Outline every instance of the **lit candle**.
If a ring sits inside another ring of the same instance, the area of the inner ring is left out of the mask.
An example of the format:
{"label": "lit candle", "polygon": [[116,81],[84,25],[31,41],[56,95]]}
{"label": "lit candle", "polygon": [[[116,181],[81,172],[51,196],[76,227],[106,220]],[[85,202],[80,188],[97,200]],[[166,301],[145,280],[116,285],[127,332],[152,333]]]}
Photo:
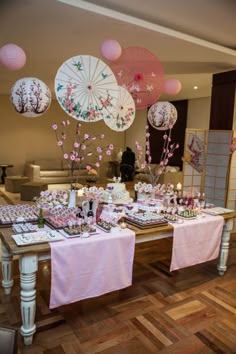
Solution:
{"label": "lit candle", "polygon": [[84,194],[82,189],[79,189],[77,192],[77,196],[80,197],[82,197]]}
{"label": "lit candle", "polygon": [[181,183],[178,183],[176,187],[176,188],[178,191],[182,190],[182,186]]}

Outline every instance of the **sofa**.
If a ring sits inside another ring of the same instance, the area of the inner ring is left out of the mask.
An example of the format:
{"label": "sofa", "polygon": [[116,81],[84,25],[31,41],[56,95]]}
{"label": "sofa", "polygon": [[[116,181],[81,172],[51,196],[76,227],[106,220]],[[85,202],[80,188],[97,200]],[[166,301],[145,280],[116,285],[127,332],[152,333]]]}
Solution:
{"label": "sofa", "polygon": [[[164,184],[168,184],[168,183],[172,184],[176,187],[178,183],[184,184],[183,183],[183,173],[178,166],[167,166],[165,171],[159,178],[157,183]],[[150,183],[150,181],[148,173],[145,173],[141,170],[137,169],[136,171],[135,178],[135,182],[143,182]],[[158,164],[151,164],[151,168],[153,172],[154,171],[158,168]]]}
{"label": "sofa", "polygon": [[[70,171],[65,165],[65,161],[58,159],[39,159],[26,163],[25,170],[25,176],[27,176],[31,182],[41,182],[49,184],[71,183]],[[84,167],[79,170],[75,170],[73,176],[74,176],[74,180],[80,182],[84,182],[89,176],[87,169]]]}

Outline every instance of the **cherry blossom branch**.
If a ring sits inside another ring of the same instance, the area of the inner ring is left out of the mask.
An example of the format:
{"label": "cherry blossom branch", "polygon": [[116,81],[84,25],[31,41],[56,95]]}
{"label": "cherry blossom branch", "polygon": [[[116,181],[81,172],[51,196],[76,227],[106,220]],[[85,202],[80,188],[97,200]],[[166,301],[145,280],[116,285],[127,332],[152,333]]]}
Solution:
{"label": "cherry blossom branch", "polygon": [[[171,136],[172,126],[169,126],[169,132],[167,133],[165,132],[163,136],[164,141],[159,166],[153,169],[151,165],[152,159],[150,148],[150,137],[149,126],[147,125],[145,126],[146,132],[146,145],[145,150],[144,147],[136,141],[136,148],[138,153],[137,156],[137,162],[140,169],[143,170],[153,186],[157,183],[160,177],[165,171],[168,164],[169,160],[173,155],[175,150],[179,148],[179,144],[170,142],[172,141]],[[144,159],[144,151],[145,151],[146,157]]]}
{"label": "cherry blossom branch", "polygon": [[[114,147],[113,143],[105,147],[97,146],[96,148],[94,142],[99,140],[97,139],[103,140],[105,136],[104,134],[94,135],[93,136],[86,133],[82,135],[80,131],[81,127],[81,123],[78,122],[76,126],[75,133],[71,148],[68,153],[65,149],[65,141],[67,137],[65,130],[70,124],[70,120],[63,120],[62,122],[63,130],[60,135],[58,129],[58,125],[54,123],[52,127],[55,133],[57,144],[60,148],[62,152],[64,160],[66,160],[70,172],[71,180],[71,186],[73,189],[73,176],[75,170],[80,170],[84,161],[92,155],[96,157],[96,161],[95,166],[99,168],[103,157],[103,153],[106,152],[106,154],[110,156]],[[91,164],[86,162],[86,168],[89,172],[92,168]],[[77,183],[79,176],[78,172],[77,176],[76,183]]]}

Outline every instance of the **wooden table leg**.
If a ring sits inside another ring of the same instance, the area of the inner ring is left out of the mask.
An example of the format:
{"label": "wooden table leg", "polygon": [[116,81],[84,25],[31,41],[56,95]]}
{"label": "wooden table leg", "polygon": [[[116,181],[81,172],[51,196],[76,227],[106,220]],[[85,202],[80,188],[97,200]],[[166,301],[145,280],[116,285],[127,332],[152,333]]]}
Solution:
{"label": "wooden table leg", "polygon": [[233,228],[233,219],[228,219],[230,220],[226,220],[224,225],[223,228],[221,243],[220,248],[219,259],[217,267],[219,276],[220,275],[224,275],[227,269],[227,262],[229,250],[229,248],[230,234]]}
{"label": "wooden table leg", "polygon": [[13,269],[13,257],[11,254],[2,242],[2,286],[4,289],[5,294],[8,295],[11,293],[12,287],[14,282],[12,277]]}
{"label": "wooden table leg", "polygon": [[38,258],[36,254],[26,254],[20,258],[19,263],[20,272],[21,294],[21,313],[22,319],[21,334],[24,338],[24,344],[28,345],[32,344],[33,339],[33,335],[36,331],[35,319],[36,307],[36,273],[38,269]]}

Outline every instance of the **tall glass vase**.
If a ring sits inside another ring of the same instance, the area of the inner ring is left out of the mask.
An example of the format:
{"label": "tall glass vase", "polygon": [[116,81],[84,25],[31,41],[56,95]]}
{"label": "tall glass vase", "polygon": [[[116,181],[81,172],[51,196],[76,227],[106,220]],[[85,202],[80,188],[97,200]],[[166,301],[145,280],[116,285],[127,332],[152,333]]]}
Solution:
{"label": "tall glass vase", "polygon": [[71,189],[70,191],[69,189],[69,195],[68,208],[71,208],[76,207],[76,195],[77,191],[75,189]]}

